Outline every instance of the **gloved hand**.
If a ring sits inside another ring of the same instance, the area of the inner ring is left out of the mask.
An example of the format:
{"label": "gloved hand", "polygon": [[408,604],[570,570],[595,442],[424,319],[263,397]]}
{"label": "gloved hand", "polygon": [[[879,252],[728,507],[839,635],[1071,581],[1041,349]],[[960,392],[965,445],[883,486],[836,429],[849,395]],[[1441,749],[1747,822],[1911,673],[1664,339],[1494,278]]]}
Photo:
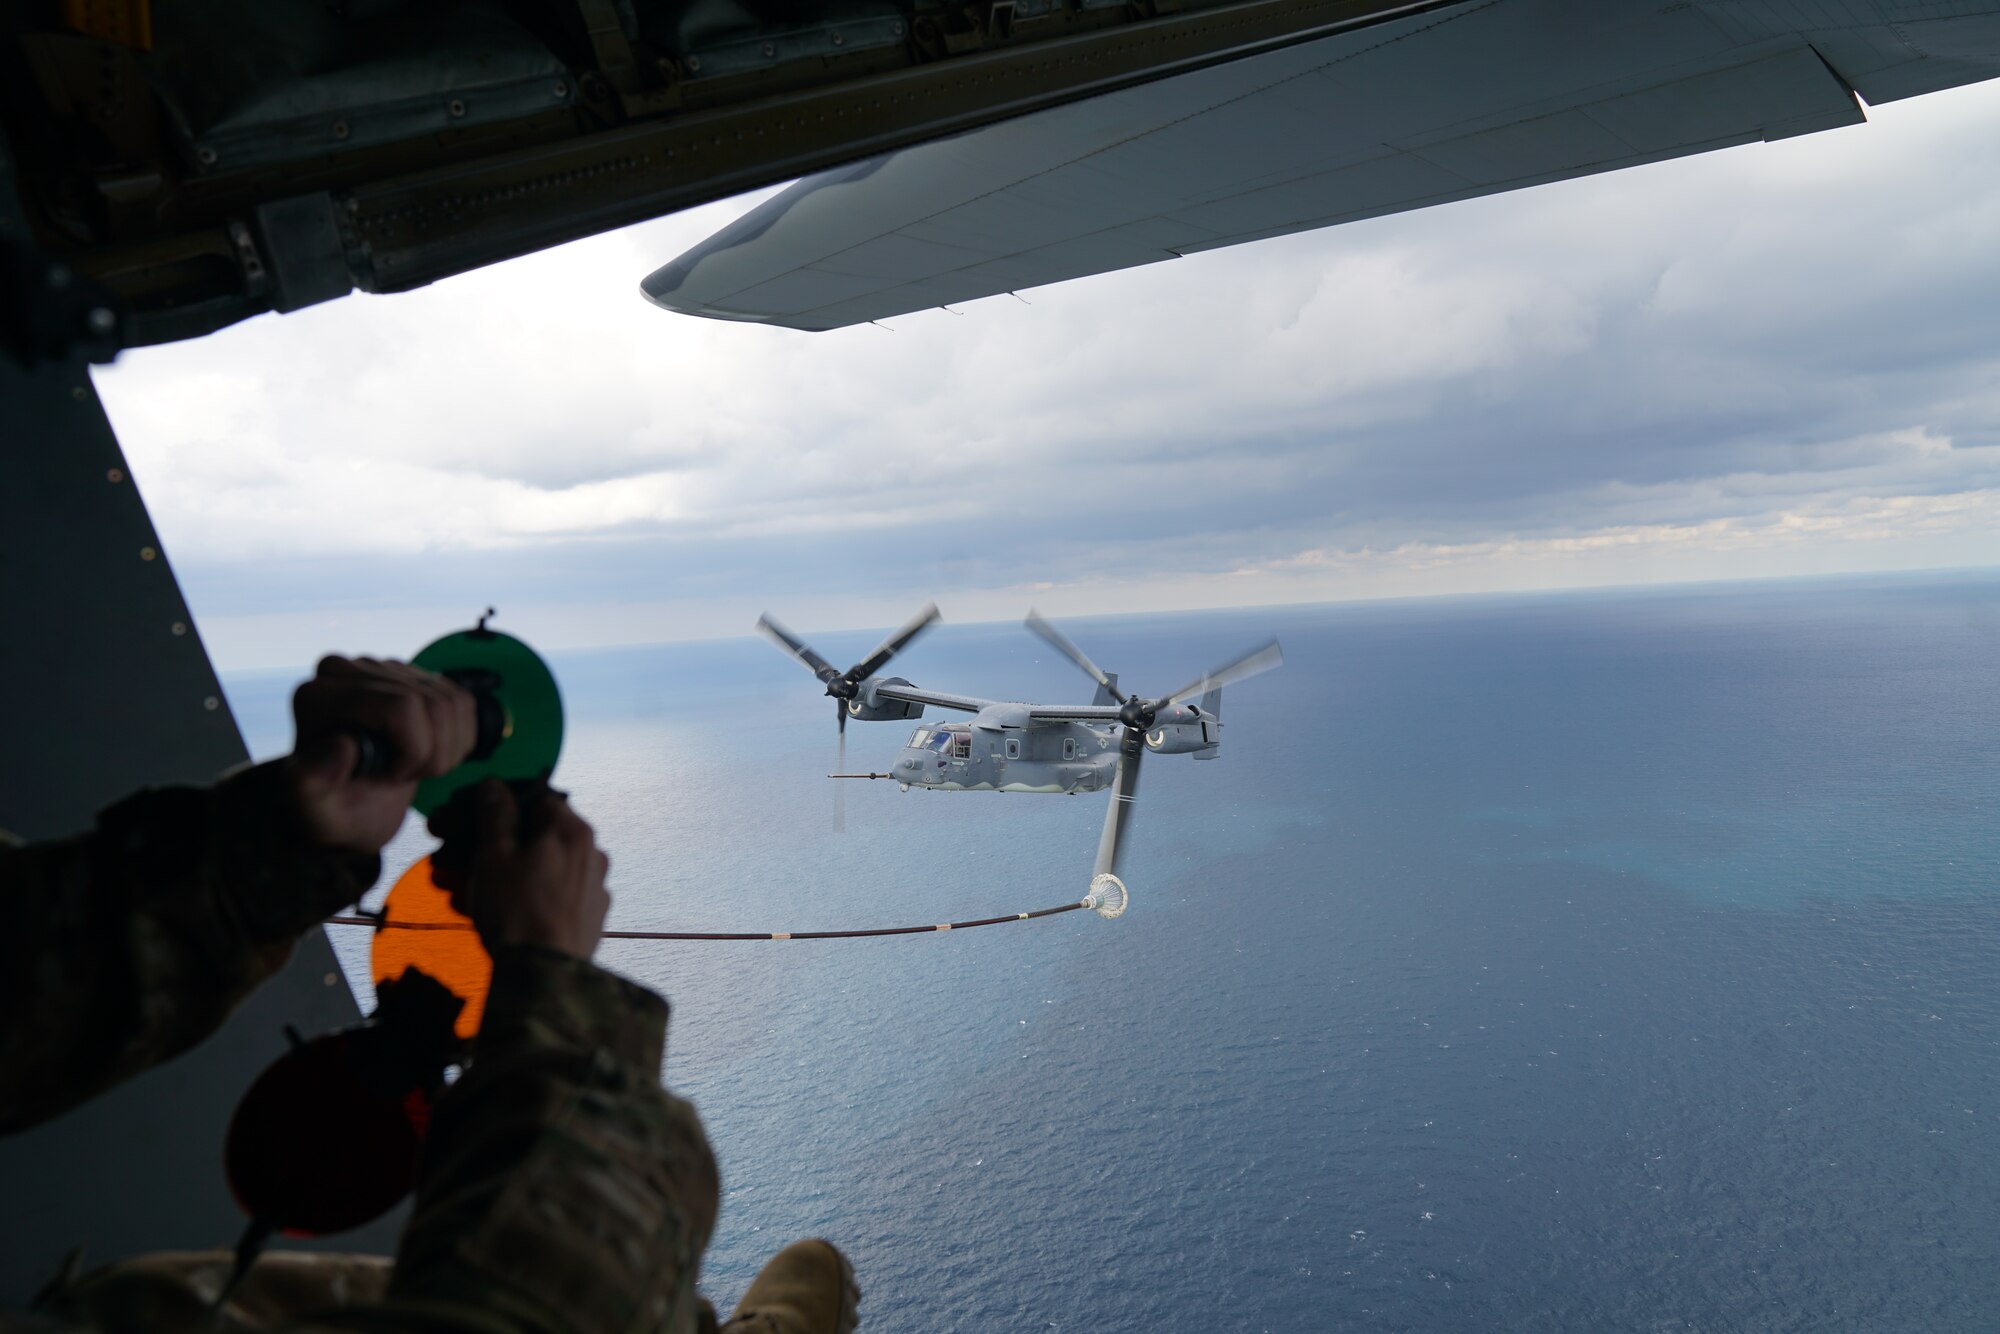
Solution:
{"label": "gloved hand", "polygon": [[[376,854],[399,830],[420,780],[445,774],[466,759],[477,739],[473,695],[443,677],[399,662],[328,657],[321,660],[315,676],[294,692],[295,746],[286,766],[300,818],[309,838],[323,846]],[[386,749],[382,773],[356,774],[364,733]]]}
{"label": "gloved hand", "polygon": [[596,846],[593,828],[572,810],[564,796],[541,782],[506,783],[489,779],[460,791],[432,815],[428,829],[444,843],[432,857],[434,881],[451,895],[453,907],[472,920],[490,954],[510,944],[535,944],[589,960],[600,940],[610,900],[605,884],[610,858]]}

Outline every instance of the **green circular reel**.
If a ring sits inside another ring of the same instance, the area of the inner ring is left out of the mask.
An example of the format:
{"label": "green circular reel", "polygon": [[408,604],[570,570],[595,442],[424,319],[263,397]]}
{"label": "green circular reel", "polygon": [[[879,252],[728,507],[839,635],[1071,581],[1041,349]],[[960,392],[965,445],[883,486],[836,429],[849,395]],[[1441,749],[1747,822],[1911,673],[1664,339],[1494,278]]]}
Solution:
{"label": "green circular reel", "polygon": [[491,777],[509,781],[550,777],[557,763],[563,735],[563,708],[556,682],[543,660],[520,639],[484,627],[483,617],[480,627],[447,635],[427,646],[412,659],[412,665],[450,677],[473,692],[481,709],[480,746],[468,760],[444,775],[420,782],[412,805],[428,817],[458,790]]}

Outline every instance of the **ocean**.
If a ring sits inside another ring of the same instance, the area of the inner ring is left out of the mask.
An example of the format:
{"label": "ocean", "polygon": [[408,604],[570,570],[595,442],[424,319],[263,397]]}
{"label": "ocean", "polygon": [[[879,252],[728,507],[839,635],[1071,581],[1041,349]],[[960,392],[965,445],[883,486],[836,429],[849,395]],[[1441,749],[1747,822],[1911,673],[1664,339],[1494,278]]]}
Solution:
{"label": "ocean", "polygon": [[[1063,622],[1130,689],[1166,690],[1275,632],[1287,665],[1226,692],[1221,759],[1149,756],[1122,870],[1133,900],[1119,921],[1080,913],[965,932],[826,942],[606,943],[600,960],[672,998],[667,1082],[701,1109],[722,1164],[726,1197],[704,1284],[725,1314],[766,1255],[794,1236],[826,1235],[856,1262],[865,1329],[884,1331],[2000,1330],[2000,576],[1903,577],[1362,604]],[[845,833],[834,832],[833,721],[812,677],[759,639],[555,655],[571,721],[559,776],[612,855],[613,927],[697,931],[843,929],[941,922],[1056,906],[1086,892],[1104,798],[900,792],[891,783],[850,783]],[[995,698],[1087,701],[1091,682],[1016,625],[942,625],[892,669],[922,684]],[[255,753],[286,749],[288,679],[257,673],[226,682]],[[852,725],[850,768],[886,769],[912,724]],[[879,635],[808,636],[837,664],[855,660]],[[334,928],[343,960],[364,984],[365,931]],[[428,849],[413,828],[389,852],[391,873]]]}

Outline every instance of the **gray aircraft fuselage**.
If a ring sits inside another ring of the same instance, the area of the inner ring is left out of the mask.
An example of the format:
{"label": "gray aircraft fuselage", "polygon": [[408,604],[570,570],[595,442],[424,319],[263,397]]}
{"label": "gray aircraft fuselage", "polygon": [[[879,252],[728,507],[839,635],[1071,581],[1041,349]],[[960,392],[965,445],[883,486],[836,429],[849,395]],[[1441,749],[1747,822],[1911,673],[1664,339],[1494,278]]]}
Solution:
{"label": "gray aircraft fuselage", "polygon": [[[1122,728],[1115,722],[1029,719],[1028,706],[1003,704],[983,709],[972,721],[917,726],[887,775],[905,789],[1073,794],[1106,791],[1113,785]],[[1177,706],[1162,711],[1145,743],[1156,753],[1189,753],[1198,742],[1205,750],[1219,741],[1220,721],[1212,716],[1204,720],[1195,710]]]}
{"label": "gray aircraft fuselage", "polygon": [[893,766],[892,776],[906,790],[915,786],[934,790],[1060,793],[1068,794],[1103,791],[1110,786],[1117,759],[1119,727],[1115,724],[1059,722],[990,732],[965,723],[918,726]]}

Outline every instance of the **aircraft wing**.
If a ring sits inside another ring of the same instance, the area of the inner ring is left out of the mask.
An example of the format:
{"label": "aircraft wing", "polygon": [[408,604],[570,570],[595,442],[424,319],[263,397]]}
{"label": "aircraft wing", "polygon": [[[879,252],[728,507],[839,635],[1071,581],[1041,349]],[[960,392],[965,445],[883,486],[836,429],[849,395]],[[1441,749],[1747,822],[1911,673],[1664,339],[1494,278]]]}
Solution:
{"label": "aircraft wing", "polygon": [[977,714],[995,702],[965,695],[929,690],[910,685],[897,683],[881,683],[873,686],[873,693],[878,697]]}
{"label": "aircraft wing", "polygon": [[1067,706],[1031,705],[1028,710],[1030,719],[1034,721],[1119,721],[1120,709],[1114,705],[1089,705]]}
{"label": "aircraft wing", "polygon": [[1876,103],[1986,79],[2000,72],[2000,0],[1471,0],[1164,79],[808,177],[644,279],[645,296],[671,311],[820,331],[1235,244],[1727,147],[1862,123],[1858,94]]}

